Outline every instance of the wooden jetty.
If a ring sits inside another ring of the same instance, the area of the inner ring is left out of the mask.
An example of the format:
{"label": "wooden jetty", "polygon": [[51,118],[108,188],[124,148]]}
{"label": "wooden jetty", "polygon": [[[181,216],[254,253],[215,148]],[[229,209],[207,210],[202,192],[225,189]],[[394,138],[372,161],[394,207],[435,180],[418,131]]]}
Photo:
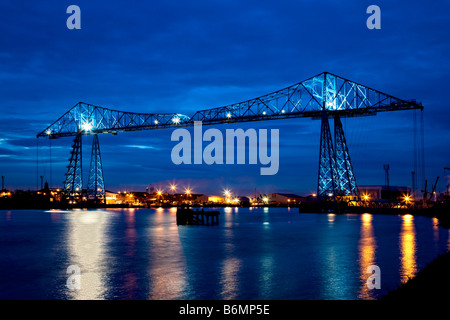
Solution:
{"label": "wooden jetty", "polygon": [[201,210],[197,209],[194,212],[194,209],[185,207],[177,208],[176,218],[177,220],[177,225],[212,225],[219,224],[219,217],[220,211],[206,211],[202,208]]}

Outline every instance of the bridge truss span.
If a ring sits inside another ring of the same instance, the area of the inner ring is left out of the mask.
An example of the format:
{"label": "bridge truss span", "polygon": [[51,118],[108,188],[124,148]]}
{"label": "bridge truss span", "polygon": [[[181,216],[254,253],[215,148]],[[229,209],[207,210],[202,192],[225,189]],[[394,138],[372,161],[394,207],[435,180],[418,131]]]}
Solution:
{"label": "bridge truss span", "polygon": [[[139,113],[115,110],[86,103],[79,102],[36,136],[54,139],[64,137],[75,136],[74,147],[80,135],[96,135],[102,133],[116,134],[121,132],[193,126],[195,121],[201,121],[205,125],[296,118],[308,118],[322,120],[320,145],[318,197],[327,197],[339,195],[357,195],[356,181],[340,120],[340,118],[375,115],[379,112],[423,109],[422,105],[414,100],[404,100],[327,72],[323,72],[315,76],[280,90],[256,98],[229,105],[196,111],[192,116],[176,113]],[[74,170],[73,164],[67,173],[66,181],[77,181],[71,174],[77,174],[82,170]],[[328,126],[328,118],[333,118],[335,122],[334,142]],[[95,153],[96,159],[90,161],[101,166],[100,155]],[[88,181],[103,181],[103,177],[90,177]],[[71,163],[76,159],[77,149],[72,150]],[[93,174],[100,174],[101,170],[92,170]],[[96,137],[95,146],[98,150],[98,137]],[[71,194],[72,182],[67,192]]]}

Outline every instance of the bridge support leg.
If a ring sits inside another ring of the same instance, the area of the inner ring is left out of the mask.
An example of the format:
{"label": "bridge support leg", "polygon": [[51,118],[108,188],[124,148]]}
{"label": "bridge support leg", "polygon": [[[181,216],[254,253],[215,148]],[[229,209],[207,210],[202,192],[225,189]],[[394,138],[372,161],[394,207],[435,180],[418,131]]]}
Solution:
{"label": "bridge support leg", "polygon": [[345,137],[340,118],[337,114],[334,118],[335,149],[335,157],[336,169],[338,177],[338,189],[335,194],[345,196],[356,195],[358,194],[356,182]]}
{"label": "bridge support leg", "polygon": [[333,143],[327,114],[325,112],[322,116],[320,147],[319,166],[318,197],[321,199],[327,199],[331,198],[335,199],[336,196],[344,196],[357,195],[358,193],[356,182],[345,137],[340,118],[337,114],[334,118],[334,145]]}
{"label": "bridge support leg", "polygon": [[336,171],[335,158],[331,134],[329,125],[328,116],[325,111],[322,115],[320,145],[319,166],[318,189],[317,195],[319,199],[334,198],[337,184],[337,175]]}
{"label": "bridge support leg", "polygon": [[80,202],[82,199],[82,143],[81,134],[77,134],[74,140],[72,148],[71,156],[69,160],[68,170],[66,174],[66,178],[64,182],[64,188],[65,196],[66,200],[68,200],[70,204]]}
{"label": "bridge support leg", "polygon": [[98,136],[97,134],[94,134],[92,147],[90,167],[88,183],[87,192],[87,199],[97,204],[105,204],[105,191],[103,174],[101,157]]}

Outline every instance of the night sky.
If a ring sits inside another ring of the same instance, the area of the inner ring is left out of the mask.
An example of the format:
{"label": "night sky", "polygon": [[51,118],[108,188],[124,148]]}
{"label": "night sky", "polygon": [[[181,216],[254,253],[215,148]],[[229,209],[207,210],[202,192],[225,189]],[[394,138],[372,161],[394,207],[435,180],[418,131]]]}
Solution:
{"label": "night sky", "polygon": [[[440,175],[439,191],[444,189],[449,177],[443,178],[444,167],[450,167],[448,81],[450,74],[450,3],[446,1],[234,1],[81,1],[4,1],[0,2],[0,126],[0,172],[8,189],[37,189],[40,174],[54,187],[62,187],[73,138],[53,140],[36,139],[36,135],[79,101],[125,111],[153,113],[176,112],[191,116],[197,110],[222,106],[254,98],[288,86],[327,71],[403,99],[416,99],[424,104],[426,178],[432,182]],[[148,185],[167,189],[169,183],[176,183],[181,191],[188,186],[196,193],[219,194],[226,187],[240,195],[274,192],[309,194],[317,189],[320,122],[307,119],[291,119],[216,126],[220,130],[228,128],[280,129],[280,168],[276,176],[260,176],[260,165],[176,165],[171,162],[171,150],[176,143],[170,140],[172,129],[133,132],[99,136],[107,190],[144,191]],[[358,185],[384,185],[384,164],[390,164],[390,185],[410,186],[413,167],[413,111],[382,113],[376,116],[342,120]],[[366,8],[373,3],[381,7],[381,30],[368,30]],[[76,3],[81,9],[81,30],[68,30],[66,7]],[[87,184],[91,137],[83,137],[83,167]]]}

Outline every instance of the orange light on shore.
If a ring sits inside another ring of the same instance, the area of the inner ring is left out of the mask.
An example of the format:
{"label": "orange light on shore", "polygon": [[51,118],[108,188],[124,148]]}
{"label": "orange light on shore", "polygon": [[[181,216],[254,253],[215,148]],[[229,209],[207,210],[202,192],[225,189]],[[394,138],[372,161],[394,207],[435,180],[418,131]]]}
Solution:
{"label": "orange light on shore", "polygon": [[226,200],[227,203],[230,203],[231,201],[231,191],[228,189],[224,189],[224,193]]}
{"label": "orange light on shore", "polygon": [[404,195],[404,197],[403,198],[406,203],[410,202],[411,200],[412,202],[412,199],[410,195]]}

